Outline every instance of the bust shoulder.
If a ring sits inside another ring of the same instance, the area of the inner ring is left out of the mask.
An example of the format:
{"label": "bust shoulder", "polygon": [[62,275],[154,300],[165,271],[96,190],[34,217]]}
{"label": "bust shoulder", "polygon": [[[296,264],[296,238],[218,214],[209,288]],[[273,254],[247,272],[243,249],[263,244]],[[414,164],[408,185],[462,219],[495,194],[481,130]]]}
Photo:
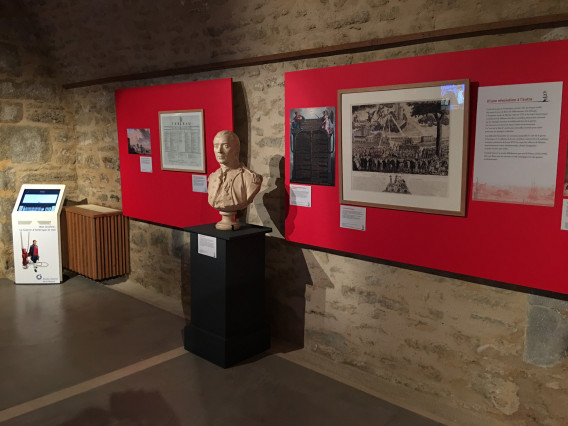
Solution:
{"label": "bust shoulder", "polygon": [[220,167],[219,169],[218,169],[210,174],[208,177],[208,181],[211,182],[219,177],[222,171]]}
{"label": "bust shoulder", "polygon": [[244,170],[243,171],[245,178],[253,184],[258,185],[262,183],[262,176],[252,171],[243,165],[240,167]]}

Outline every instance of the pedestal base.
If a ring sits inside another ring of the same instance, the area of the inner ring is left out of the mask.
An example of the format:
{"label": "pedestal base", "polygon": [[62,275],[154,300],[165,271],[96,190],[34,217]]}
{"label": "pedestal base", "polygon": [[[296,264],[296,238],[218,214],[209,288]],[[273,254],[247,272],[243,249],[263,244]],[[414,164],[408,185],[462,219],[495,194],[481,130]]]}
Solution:
{"label": "pedestal base", "polygon": [[234,335],[229,338],[217,335],[209,332],[192,324],[188,324],[184,330],[184,345],[185,349],[221,367],[226,368],[262,352],[270,348],[270,334],[268,326],[265,325],[260,329],[244,334]]}

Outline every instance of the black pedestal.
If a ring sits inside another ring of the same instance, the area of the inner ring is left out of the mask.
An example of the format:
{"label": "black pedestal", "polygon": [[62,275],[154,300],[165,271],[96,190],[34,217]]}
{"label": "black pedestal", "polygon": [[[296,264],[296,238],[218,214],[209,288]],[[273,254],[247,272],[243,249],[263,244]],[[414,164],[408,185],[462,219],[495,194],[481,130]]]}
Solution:
{"label": "black pedestal", "polygon": [[[216,230],[214,223],[184,228],[191,233],[190,245],[191,251],[191,323],[184,328],[184,345],[187,350],[224,368],[237,363],[270,348],[270,332],[264,321],[265,234],[271,232],[271,228],[244,224],[238,231],[228,231]],[[198,253],[198,234],[216,238],[216,258]]]}

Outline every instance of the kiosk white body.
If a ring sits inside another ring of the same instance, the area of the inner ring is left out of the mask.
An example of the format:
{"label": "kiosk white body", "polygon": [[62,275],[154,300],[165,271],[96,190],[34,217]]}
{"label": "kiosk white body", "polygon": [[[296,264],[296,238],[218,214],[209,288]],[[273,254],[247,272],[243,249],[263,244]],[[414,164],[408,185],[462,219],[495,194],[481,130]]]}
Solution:
{"label": "kiosk white body", "polygon": [[65,185],[33,184],[24,184],[21,188],[12,213],[13,244],[15,279],[15,284],[42,284],[61,283],[63,275],[62,270],[61,247],[60,216],[64,199]]}

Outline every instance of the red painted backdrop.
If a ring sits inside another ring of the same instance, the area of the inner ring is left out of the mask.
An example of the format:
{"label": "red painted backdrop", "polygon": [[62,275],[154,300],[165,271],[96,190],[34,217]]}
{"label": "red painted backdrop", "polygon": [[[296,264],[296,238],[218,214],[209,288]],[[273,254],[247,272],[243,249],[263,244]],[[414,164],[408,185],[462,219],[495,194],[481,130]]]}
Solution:
{"label": "red painted backdrop", "polygon": [[[568,40],[434,55],[285,73],[286,117],[291,109],[314,107],[337,106],[337,91],[342,89],[462,79],[470,79],[470,106],[469,157],[466,217],[456,217],[367,207],[367,232],[340,228],[339,180],[336,174],[336,187],[312,186],[312,208],[290,206],[286,220],[286,238],[291,241],[509,283],[568,294],[568,231],[560,231],[562,199],[568,131],[566,111],[562,112],[555,207],[544,207],[471,201],[477,88],[485,86],[564,81],[563,110],[568,104]],[[286,163],[286,187],[289,193],[290,168]],[[287,125],[286,148],[289,154],[290,129]]]}
{"label": "red painted backdrop", "polygon": [[[208,204],[206,193],[192,192],[192,177],[193,173],[161,170],[159,116],[158,112],[197,109],[203,109],[204,117],[207,175],[216,170],[218,166],[213,150],[213,138],[220,130],[233,130],[232,87],[232,79],[223,79],[117,90],[115,94],[123,206],[123,213],[127,216],[139,219],[177,227],[184,227],[220,221],[219,213]],[[140,155],[128,154],[127,129],[150,128],[151,142],[152,173],[140,172]]]}

